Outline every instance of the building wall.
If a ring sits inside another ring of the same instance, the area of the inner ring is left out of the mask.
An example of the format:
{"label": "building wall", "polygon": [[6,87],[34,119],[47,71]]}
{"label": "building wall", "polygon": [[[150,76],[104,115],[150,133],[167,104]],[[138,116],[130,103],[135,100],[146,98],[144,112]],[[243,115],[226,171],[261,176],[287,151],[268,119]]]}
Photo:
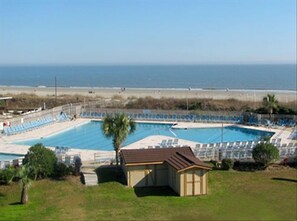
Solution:
{"label": "building wall", "polygon": [[157,186],[167,186],[168,184],[168,168],[165,164],[161,164],[159,165],[152,165],[134,166],[130,166],[126,167],[127,172],[126,173],[127,183],[129,187],[136,187]]}
{"label": "building wall", "polygon": [[146,174],[145,173],[145,166],[130,166],[128,167],[127,168],[127,172],[128,178],[127,176],[128,181],[128,183],[127,181],[129,187],[134,187],[134,186],[138,187],[142,187],[145,186],[145,179],[144,179]]}
{"label": "building wall", "polygon": [[188,170],[178,173],[176,169],[167,164],[159,164],[156,165],[130,166],[123,168],[126,175],[127,181],[127,185],[130,187],[137,187],[160,186],[170,186],[175,192],[181,196],[187,196],[200,195],[207,194],[207,187],[208,183],[207,176],[208,171],[206,170],[196,168]]}
{"label": "building wall", "polygon": [[176,172],[178,171],[169,165],[168,166],[168,184],[179,196],[180,194],[180,174]]}
{"label": "building wall", "polygon": [[127,181],[127,185],[129,186],[128,179],[127,169],[125,165],[124,164],[123,162],[122,164],[122,169]]}
{"label": "building wall", "polygon": [[176,174],[178,175],[179,181],[179,194],[180,196],[184,196],[184,175],[185,174],[181,173]]}
{"label": "building wall", "polygon": [[155,165],[156,177],[156,181],[155,186],[167,186],[168,184],[168,166],[166,164],[162,164],[160,165]]}
{"label": "building wall", "polygon": [[181,197],[181,177],[180,173],[176,173],[176,180],[175,178],[176,182],[176,193],[178,193]]}

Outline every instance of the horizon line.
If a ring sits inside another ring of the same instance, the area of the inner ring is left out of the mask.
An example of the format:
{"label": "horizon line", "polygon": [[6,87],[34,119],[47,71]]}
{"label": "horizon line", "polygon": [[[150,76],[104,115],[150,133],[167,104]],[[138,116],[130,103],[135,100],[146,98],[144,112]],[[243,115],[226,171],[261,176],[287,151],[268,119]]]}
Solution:
{"label": "horizon line", "polygon": [[22,64],[23,63],[11,64],[1,64],[0,62],[0,66],[186,66],[207,65],[297,65],[297,62],[283,62],[275,63],[277,62],[272,63],[266,62],[252,62],[250,63],[39,63],[41,64],[36,63]]}

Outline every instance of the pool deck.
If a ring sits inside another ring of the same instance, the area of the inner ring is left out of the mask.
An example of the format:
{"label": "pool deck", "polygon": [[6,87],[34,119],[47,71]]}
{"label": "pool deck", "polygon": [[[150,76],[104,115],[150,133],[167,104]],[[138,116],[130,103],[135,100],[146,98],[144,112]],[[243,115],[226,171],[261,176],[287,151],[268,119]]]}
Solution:
{"label": "pool deck", "polygon": [[[18,154],[25,155],[27,152],[30,146],[20,145],[13,144],[12,142],[49,136],[69,129],[87,123],[93,119],[87,119],[79,118],[73,121],[58,122],[33,130],[19,134],[8,136],[0,136],[0,153],[14,154]],[[172,140],[175,138],[164,136],[149,136],[143,139],[122,148],[132,149],[147,148],[151,146],[161,146],[162,141],[170,139]],[[295,143],[296,140],[289,139],[289,137],[294,128],[276,128],[258,127],[252,126],[236,125],[241,127],[253,129],[273,132],[276,134],[271,138],[281,138],[283,143]],[[114,157],[114,151],[109,151],[74,149],[70,149],[68,152],[69,155],[73,155],[80,154],[82,161],[94,161],[95,154],[100,156],[101,155],[105,157]],[[217,127],[222,127],[222,123],[207,123],[179,122],[173,128],[194,128]],[[182,146],[185,145],[193,147],[198,143],[187,140],[179,139],[177,144]],[[232,124],[223,124],[223,126],[229,126]],[[171,122],[161,122],[164,123],[173,123]],[[160,123],[159,121],[154,123]],[[138,121],[141,122],[146,122],[144,121]]]}

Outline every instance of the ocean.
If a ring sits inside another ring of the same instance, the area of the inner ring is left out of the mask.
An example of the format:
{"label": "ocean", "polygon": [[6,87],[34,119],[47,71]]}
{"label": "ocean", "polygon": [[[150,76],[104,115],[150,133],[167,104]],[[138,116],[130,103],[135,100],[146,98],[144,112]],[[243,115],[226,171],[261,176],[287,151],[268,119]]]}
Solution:
{"label": "ocean", "polygon": [[296,90],[296,64],[285,64],[281,65],[134,65],[96,66],[0,66],[0,86],[43,86],[50,87],[55,86],[55,76],[57,80],[57,86],[62,87],[115,87],[138,88],[187,88],[212,89],[228,89],[267,90]]}

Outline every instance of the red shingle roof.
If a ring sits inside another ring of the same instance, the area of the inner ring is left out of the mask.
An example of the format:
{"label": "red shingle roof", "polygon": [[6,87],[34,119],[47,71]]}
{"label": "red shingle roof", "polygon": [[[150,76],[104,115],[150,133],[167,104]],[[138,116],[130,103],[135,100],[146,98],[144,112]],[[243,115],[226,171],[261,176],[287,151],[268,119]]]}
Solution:
{"label": "red shingle roof", "polygon": [[211,167],[204,163],[195,157],[190,147],[180,147],[178,148],[169,148],[147,149],[122,149],[121,154],[123,161],[126,165],[133,164],[147,164],[162,163],[166,162],[173,167],[179,171],[193,166],[206,168],[207,170]]}

